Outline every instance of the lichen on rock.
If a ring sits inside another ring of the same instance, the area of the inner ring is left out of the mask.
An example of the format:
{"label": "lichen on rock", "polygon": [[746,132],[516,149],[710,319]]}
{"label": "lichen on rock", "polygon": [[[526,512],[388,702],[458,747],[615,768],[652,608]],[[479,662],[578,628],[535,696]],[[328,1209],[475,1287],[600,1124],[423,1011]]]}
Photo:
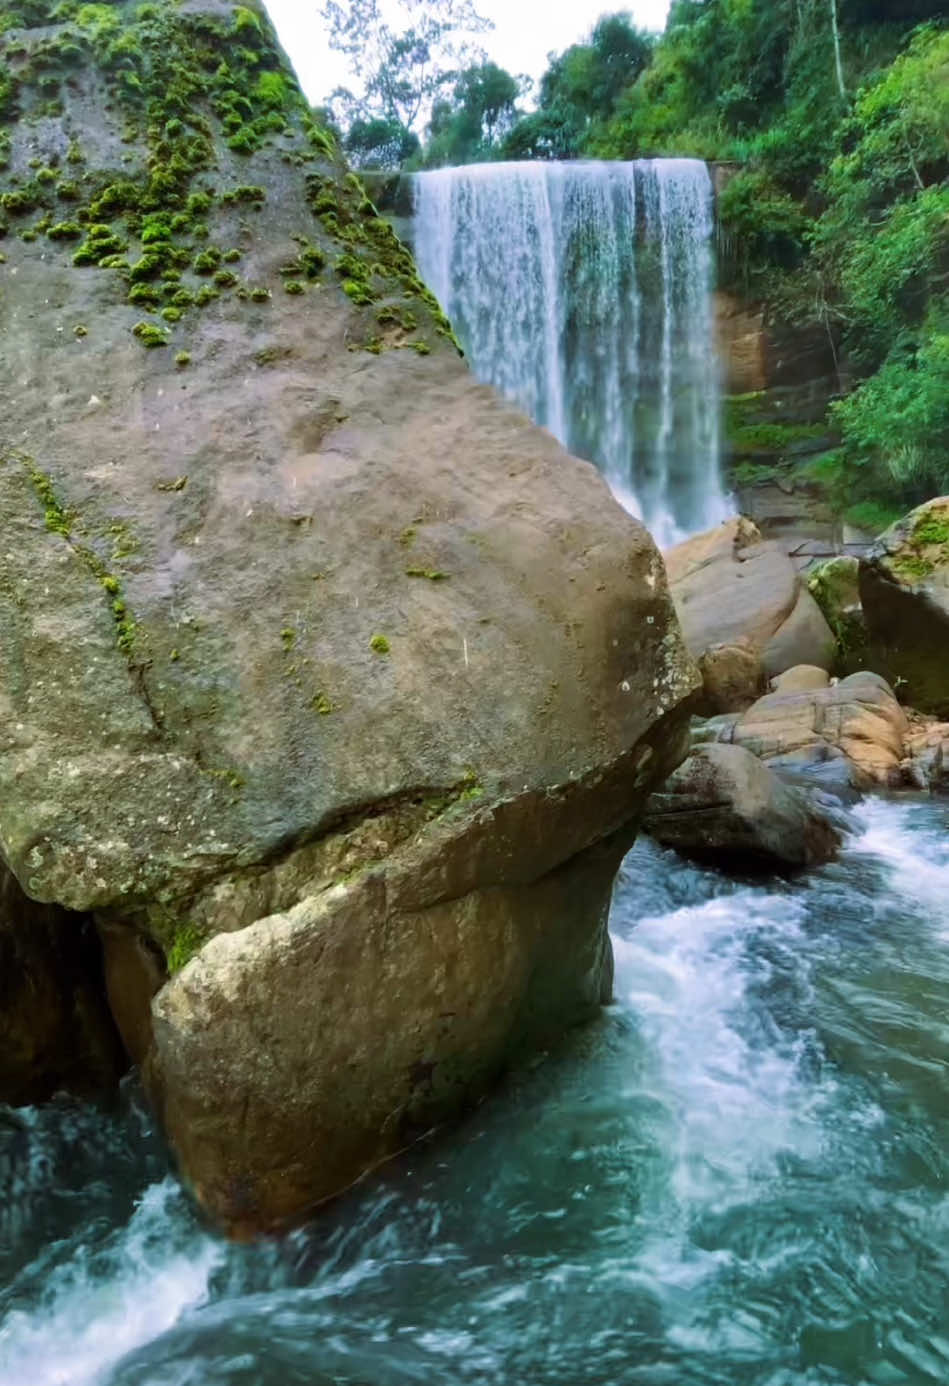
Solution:
{"label": "lichen on rock", "polygon": [[859,589],[870,641],[880,666],[897,685],[904,701],[920,711],[949,718],[949,529],[949,497],[938,497],[915,509],[884,532],[860,564]]}
{"label": "lichen on rock", "polygon": [[[698,678],[682,643],[659,558],[646,532],[616,505],[599,475],[472,378],[413,263],[307,108],[261,9],[218,0],[85,7],[24,4],[2,35],[10,157],[2,176],[11,227],[0,272],[0,371],[13,383],[0,425],[0,853],[30,897],[97,915],[114,1012],[190,1183],[223,1225],[251,1231],[288,1222],[426,1129],[477,1100],[507,1064],[596,1009],[609,990],[608,900],[613,876],[650,792],[685,752],[687,708]],[[69,220],[83,239],[47,232]]]}

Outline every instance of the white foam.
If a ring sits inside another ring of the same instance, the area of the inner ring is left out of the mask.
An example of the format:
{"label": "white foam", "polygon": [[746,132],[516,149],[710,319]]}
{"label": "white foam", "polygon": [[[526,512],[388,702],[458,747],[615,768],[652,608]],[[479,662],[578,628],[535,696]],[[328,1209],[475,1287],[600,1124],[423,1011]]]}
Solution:
{"label": "white foam", "polygon": [[670,1192],[679,1208],[745,1200],[754,1181],[770,1173],[782,1149],[814,1154],[821,1140],[818,1110],[828,1094],[816,1091],[800,1077],[800,1058],[808,1036],[752,1035],[740,1029],[739,1018],[748,1015],[750,990],[768,979],[769,964],[748,951],[749,936],[767,933],[773,947],[798,949],[802,904],[788,898],[749,890],[639,921],[630,938],[614,938],[617,994],[636,1017],[638,1030],[651,1055],[652,1075],[645,1094],[665,1107],[669,1120],[669,1148],[673,1163]]}
{"label": "white foam", "polygon": [[901,802],[870,798],[860,805],[857,816],[864,830],[862,834],[853,844],[852,850],[874,857],[889,869],[888,889],[923,908],[925,921],[940,939],[949,941],[949,834],[943,829],[924,827],[918,822],[919,806],[913,801]]}
{"label": "white foam", "polygon": [[211,1274],[223,1259],[223,1247],[197,1231],[187,1245],[169,1253],[169,1223],[173,1204],[183,1199],[179,1187],[170,1177],[146,1190],[127,1226],[104,1248],[90,1251],[86,1246],[51,1275],[42,1305],[31,1312],[13,1311],[0,1327],[0,1386],[96,1386],[124,1356],[168,1331],[186,1311],[206,1302]]}

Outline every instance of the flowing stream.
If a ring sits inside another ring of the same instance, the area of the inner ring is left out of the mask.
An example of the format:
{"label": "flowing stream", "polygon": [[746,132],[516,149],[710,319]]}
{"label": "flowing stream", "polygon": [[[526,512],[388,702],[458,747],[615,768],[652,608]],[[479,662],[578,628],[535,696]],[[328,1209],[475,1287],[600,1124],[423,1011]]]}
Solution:
{"label": "flowing stream", "polygon": [[619,499],[644,520],[662,545],[715,524],[728,513],[719,475],[719,382],[715,354],[713,307],[713,193],[706,164],[692,158],[630,162],[486,164],[416,175],[414,239],[420,270],[451,318],[478,376],[494,385],[560,439],[570,451],[598,464]]}
{"label": "flowing stream", "polygon": [[544,1062],[519,1074],[461,1127],[362,1183],[312,1227],[265,1246],[231,1247],[208,1233],[171,1176],[133,1087],[110,1115],[66,1101],[0,1118],[0,1386],[454,1386],[946,1386],[949,1358],[949,804],[871,800],[858,809],[863,830],[839,862],[790,881],[728,881],[642,841],[627,858],[615,894],[616,1004]]}

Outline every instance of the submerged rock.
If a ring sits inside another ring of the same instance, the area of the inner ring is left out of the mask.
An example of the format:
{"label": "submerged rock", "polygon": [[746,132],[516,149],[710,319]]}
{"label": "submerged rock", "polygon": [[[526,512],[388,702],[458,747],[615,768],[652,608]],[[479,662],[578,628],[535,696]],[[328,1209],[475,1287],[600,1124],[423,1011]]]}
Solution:
{"label": "submerged rock", "polygon": [[733,868],[805,867],[830,860],[838,851],[848,826],[837,799],[784,782],[770,769],[742,746],[711,744],[696,748],[649,802],[645,827],[656,840],[689,856]]}
{"label": "submerged rock", "polygon": [[861,600],[870,639],[889,678],[899,681],[900,696],[913,708],[944,718],[949,717],[949,497],[940,497],[922,505],[887,530],[860,565],[859,582]]}
{"label": "submerged rock", "polygon": [[[480,1096],[507,1063],[593,1011],[610,992],[606,914],[613,875],[651,791],[684,755],[688,701],[698,686],[650,537],[615,504],[600,476],[470,376],[412,263],[310,114],[260,8],[197,0],[185,7],[112,5],[137,83],[121,82],[104,108],[102,77],[114,37],[61,27],[17,35],[27,47],[69,41],[68,123],[49,113],[13,125],[10,178],[26,179],[37,156],[61,171],[35,188],[40,207],[76,158],[80,246],[65,233],[9,238],[0,272],[0,367],[9,382],[0,441],[0,650],[0,852],[33,898],[98,914],[115,1013],[188,1178],[212,1216],[241,1233],[284,1224]],[[25,117],[49,99],[18,59],[16,99]],[[245,111],[255,112],[234,136],[209,138],[222,108]]]}

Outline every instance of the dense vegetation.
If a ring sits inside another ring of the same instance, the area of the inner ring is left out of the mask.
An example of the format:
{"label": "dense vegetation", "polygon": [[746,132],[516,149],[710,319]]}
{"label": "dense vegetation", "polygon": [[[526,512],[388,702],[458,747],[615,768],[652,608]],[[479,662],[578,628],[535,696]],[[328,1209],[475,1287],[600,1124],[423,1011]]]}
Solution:
{"label": "dense vegetation", "polygon": [[937,0],[839,0],[783,0],[679,0],[648,68],[626,89],[613,116],[591,128],[584,153],[622,158],[641,153],[691,153],[741,164],[719,201],[727,270],[746,294],[763,300],[771,312],[793,322],[823,324],[839,358],[842,397],[830,410],[841,445],[810,465],[840,509],[873,527],[949,483],[949,33],[932,21],[945,7]]}
{"label": "dense vegetation", "polygon": [[[942,22],[946,0],[676,0],[661,39],[638,32],[625,14],[602,17],[587,41],[552,56],[530,112],[523,113],[524,83],[481,58],[457,69],[430,60],[425,70],[434,85],[426,140],[402,126],[395,106],[377,105],[375,135],[388,138],[387,149],[366,147],[366,123],[350,126],[347,144],[356,160],[423,168],[497,158],[616,158],[684,154],[735,163],[736,169],[719,202],[724,274],[741,293],[784,322],[819,326],[834,350],[841,392],[829,419],[839,445],[808,464],[811,477],[825,487],[838,509],[873,527],[932,493],[949,490],[949,36]],[[435,0],[434,8],[450,28],[451,0]],[[391,45],[388,59],[399,66],[398,45]]]}

